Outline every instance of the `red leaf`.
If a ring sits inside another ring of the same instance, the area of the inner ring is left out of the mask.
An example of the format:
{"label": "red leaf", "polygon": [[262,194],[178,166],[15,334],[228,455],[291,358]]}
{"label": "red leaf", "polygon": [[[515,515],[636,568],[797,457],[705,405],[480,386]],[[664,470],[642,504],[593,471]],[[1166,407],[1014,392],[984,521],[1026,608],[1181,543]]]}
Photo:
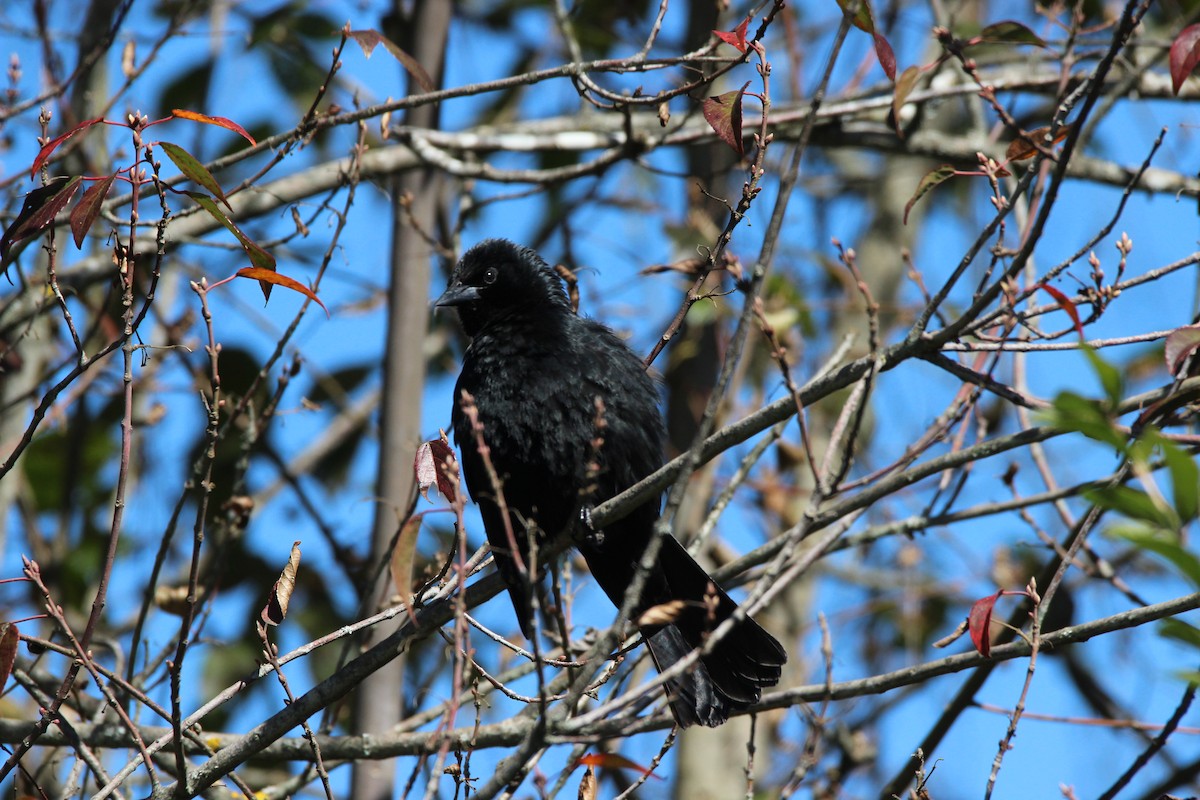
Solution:
{"label": "red leaf", "polygon": [[1172,42],[1169,53],[1169,71],[1172,79],[1173,93],[1177,95],[1183,83],[1195,68],[1200,59],[1200,22],[1186,27]]}
{"label": "red leaf", "polygon": [[745,53],[748,48],[746,36],[751,16],[748,15],[734,30],[726,32],[715,30],[711,32],[722,41],[738,49],[740,53]]}
{"label": "red leaf", "polygon": [[706,120],[719,137],[732,148],[741,158],[745,153],[742,132],[742,98],[750,82],[746,82],[741,89],[703,100],[702,111]]}
{"label": "red leaf", "polygon": [[113,174],[93,183],[84,193],[80,201],[71,212],[69,219],[72,232],[77,248],[81,248],[84,239],[94,224],[117,175]]}
{"label": "red leaf", "polygon": [[409,54],[382,34],[372,29],[345,32],[358,43],[364,52],[365,57],[370,58],[376,46],[382,43],[385,48],[405,69],[416,81],[424,92],[434,92],[436,87],[431,77],[415,58]]}
{"label": "red leaf", "polygon": [[1075,329],[1081,340],[1084,339],[1084,332],[1078,312],[1074,302],[1058,289],[1046,283],[1042,283],[1035,287],[1044,290],[1054,298],[1062,308],[1072,319]]}
{"label": "red leaf", "polygon": [[273,269],[267,269],[259,267],[246,267],[237,271],[236,276],[258,280],[263,291],[265,298],[269,300],[269,285],[278,285],[299,292],[318,304],[329,317],[329,311],[312,289],[296,280],[279,273]]}
{"label": "red leaf", "polygon": [[240,125],[225,117],[205,115],[201,113],[180,109],[172,109],[172,117],[179,119],[185,119],[225,128],[239,134],[253,145],[257,144],[256,140]]}
{"label": "red leaf", "polygon": [[13,244],[36,234],[52,222],[56,216],[69,202],[80,185],[81,178],[63,176],[54,179],[45,185],[27,193],[23,206],[16,218],[0,238],[0,261],[6,257]]}
{"label": "red leaf", "polygon": [[853,25],[873,37],[876,55],[889,80],[895,81],[896,65],[895,56],[890,44],[877,28],[873,10],[868,0],[835,0],[844,13],[848,15],[852,7],[856,5],[854,15],[850,20]]}
{"label": "red leaf", "polygon": [[1194,324],[1177,328],[1166,337],[1164,353],[1167,367],[1172,377],[1178,377],[1188,356],[1192,355],[1200,346],[1200,325]]}
{"label": "red leaf", "polygon": [[986,658],[990,656],[990,648],[991,644],[990,629],[994,605],[1002,594],[1002,590],[998,590],[995,594],[978,600],[972,605],[969,615],[968,622],[969,635],[977,651]]}
{"label": "red leaf", "polygon": [[452,449],[443,434],[443,438],[427,441],[420,445],[414,459],[414,472],[420,493],[428,500],[427,490],[432,487],[436,487],[437,491],[451,503],[455,502],[455,486],[457,482],[457,467]]}
{"label": "red leaf", "polygon": [[69,138],[81,131],[103,121],[103,118],[94,118],[80,123],[66,132],[53,139],[42,147],[34,161],[30,173],[31,177],[35,176],[56,148]]}
{"label": "red leaf", "polygon": [[15,661],[19,640],[19,633],[16,623],[0,623],[0,692],[3,692]]}
{"label": "red leaf", "polygon": [[618,769],[631,769],[647,776],[662,779],[650,770],[623,756],[612,753],[599,753],[585,755],[579,759],[578,764],[593,767],[600,767]]}
{"label": "red leaf", "polygon": [[896,75],[896,62],[894,53],[887,39],[876,30],[873,34],[875,50],[880,64],[889,80],[894,82]]}

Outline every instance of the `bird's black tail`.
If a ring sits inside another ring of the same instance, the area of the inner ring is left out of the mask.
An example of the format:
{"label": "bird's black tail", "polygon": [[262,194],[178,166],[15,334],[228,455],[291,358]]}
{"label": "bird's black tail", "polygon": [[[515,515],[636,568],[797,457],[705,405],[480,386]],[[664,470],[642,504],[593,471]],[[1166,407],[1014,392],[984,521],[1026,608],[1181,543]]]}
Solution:
{"label": "bird's black tail", "polygon": [[[779,642],[752,619],[747,616],[716,643],[712,650],[701,658],[695,668],[667,683],[667,692],[673,714],[680,725],[686,727],[697,723],[710,727],[722,724],[732,713],[758,703],[762,690],[778,683],[787,656]],[[657,668],[663,672],[696,648],[703,647],[708,634],[735,611],[737,606],[673,536],[665,536],[658,557],[659,574],[666,583],[669,598],[685,601],[686,607],[666,626],[644,626],[642,630]]]}

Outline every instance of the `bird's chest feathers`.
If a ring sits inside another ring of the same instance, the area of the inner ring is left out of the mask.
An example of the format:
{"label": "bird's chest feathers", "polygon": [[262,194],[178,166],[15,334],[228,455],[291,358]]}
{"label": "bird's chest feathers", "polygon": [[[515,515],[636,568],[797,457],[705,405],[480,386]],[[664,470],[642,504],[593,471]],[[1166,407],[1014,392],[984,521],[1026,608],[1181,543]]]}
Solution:
{"label": "bird's chest feathers", "polygon": [[[478,336],[469,349],[458,386],[459,398],[463,389],[473,396],[484,439],[490,449],[499,472],[535,469],[546,472],[546,478],[575,482],[593,437],[596,397],[603,399],[603,389],[588,377],[586,367],[572,350],[544,337],[540,339],[509,332],[507,336],[492,334]],[[466,430],[460,430],[456,416],[456,433],[464,450],[472,445],[462,437]]]}

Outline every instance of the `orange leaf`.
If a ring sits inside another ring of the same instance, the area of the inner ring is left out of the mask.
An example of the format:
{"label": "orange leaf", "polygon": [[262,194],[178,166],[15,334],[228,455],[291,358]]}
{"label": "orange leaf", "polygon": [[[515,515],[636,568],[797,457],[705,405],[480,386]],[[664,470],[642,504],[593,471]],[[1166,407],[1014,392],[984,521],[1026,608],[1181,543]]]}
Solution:
{"label": "orange leaf", "polygon": [[172,117],[179,119],[185,119],[225,128],[239,134],[253,145],[257,144],[256,140],[240,125],[224,117],[206,115],[201,113],[180,109],[172,109]]}
{"label": "orange leaf", "polygon": [[[1047,126],[1022,134],[1011,142],[1006,151],[1006,160],[1011,161],[1020,161],[1029,159],[1038,153],[1038,145],[1049,146],[1043,141],[1051,129]],[[1074,123],[1060,126],[1049,145],[1057,144],[1066,138],[1071,132]]]}
{"label": "orange leaf", "polygon": [[257,267],[246,267],[239,270],[235,275],[257,280],[262,284],[278,285],[299,292],[315,302],[324,310],[329,318],[329,311],[323,303],[311,289],[303,284],[274,270]]}
{"label": "orange leaf", "polygon": [[579,759],[578,764],[587,766],[617,769],[631,769],[647,776],[662,779],[650,770],[620,755],[611,753],[598,753],[584,756]]}

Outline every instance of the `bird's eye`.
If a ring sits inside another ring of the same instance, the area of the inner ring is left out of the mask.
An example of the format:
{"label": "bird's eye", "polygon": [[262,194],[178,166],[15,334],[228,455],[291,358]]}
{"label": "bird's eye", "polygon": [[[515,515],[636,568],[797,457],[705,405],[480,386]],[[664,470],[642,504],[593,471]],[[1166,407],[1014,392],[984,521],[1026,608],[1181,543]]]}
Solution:
{"label": "bird's eye", "polygon": [[486,286],[494,283],[498,276],[498,270],[494,267],[487,267],[483,276],[483,281]]}

